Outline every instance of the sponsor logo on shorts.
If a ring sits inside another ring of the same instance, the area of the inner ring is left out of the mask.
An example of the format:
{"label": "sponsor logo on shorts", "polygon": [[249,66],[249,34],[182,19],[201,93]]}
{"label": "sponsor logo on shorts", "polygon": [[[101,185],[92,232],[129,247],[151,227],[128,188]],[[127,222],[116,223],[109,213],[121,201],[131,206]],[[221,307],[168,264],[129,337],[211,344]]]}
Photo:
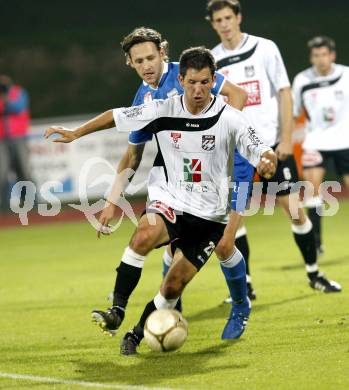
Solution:
{"label": "sponsor logo on shorts", "polygon": [[246,106],[260,105],[261,103],[261,97],[260,84],[258,80],[253,80],[255,81],[251,81],[240,83],[238,84],[246,91],[248,95],[248,97],[247,101],[245,105]]}
{"label": "sponsor logo on shorts", "polygon": [[183,158],[183,167],[184,181],[189,182],[200,182],[202,178],[201,164],[201,160],[199,159],[195,159]]}
{"label": "sponsor logo on shorts", "polygon": [[152,210],[158,213],[161,213],[168,221],[172,223],[176,223],[176,215],[173,209],[160,201],[154,201],[148,206],[147,210]]}
{"label": "sponsor logo on shorts", "polygon": [[203,135],[202,138],[202,149],[206,151],[210,151],[214,150],[215,146],[215,136],[213,135]]}

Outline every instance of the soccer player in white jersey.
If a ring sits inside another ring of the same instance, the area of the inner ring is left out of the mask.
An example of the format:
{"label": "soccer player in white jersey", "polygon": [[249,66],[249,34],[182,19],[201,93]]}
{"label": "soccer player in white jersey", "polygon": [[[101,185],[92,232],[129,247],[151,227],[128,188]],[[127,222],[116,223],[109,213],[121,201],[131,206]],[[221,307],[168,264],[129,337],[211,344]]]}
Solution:
{"label": "soccer player in white jersey", "polygon": [[[291,188],[298,180],[296,165],[292,152],[292,129],[293,125],[292,96],[290,85],[286,70],[278,48],[273,41],[243,33],[240,27],[242,19],[240,2],[236,0],[213,0],[208,2],[207,9],[207,17],[222,42],[211,50],[217,63],[217,69],[230,80],[245,88],[248,93],[248,98],[244,113],[254,125],[259,135],[265,143],[273,148],[278,158],[278,166],[275,176],[269,180],[263,179],[263,192],[267,192],[269,183],[275,182],[279,185],[276,193],[277,199],[289,218],[294,238],[304,260],[309,283],[312,288],[327,292],[341,291],[339,285],[326,279],[318,269],[316,248],[313,228],[311,222],[299,204],[297,193],[292,193]],[[242,253],[246,261],[250,293],[254,298],[249,269],[249,254],[246,229],[243,225],[236,233],[236,245]],[[241,217],[235,213],[231,220],[235,227]],[[298,210],[297,218],[292,217],[290,210]],[[225,252],[225,247],[216,247],[216,253],[220,251]],[[229,238],[224,241],[229,248]],[[233,234],[230,241],[235,240]]]}
{"label": "soccer player in white jersey", "polygon": [[[138,27],[124,38],[121,45],[126,57],[127,63],[134,69],[142,81],[133,101],[133,105],[139,105],[157,99],[163,99],[183,93],[183,89],[178,79],[179,71],[179,62],[167,62],[166,42],[158,31],[144,27]],[[128,178],[137,168],[141,160],[145,143],[152,140],[153,135],[145,131],[130,132],[128,147],[121,159],[117,171],[119,175],[98,220],[106,227],[114,215],[117,207],[120,182],[128,184]],[[105,312],[93,312],[91,316],[98,316],[113,317],[113,312],[118,311],[121,316],[125,313],[128,301],[136,287],[141,277],[143,262],[135,266],[122,261],[117,269],[116,281],[113,293],[113,306]],[[241,262],[227,272],[222,268],[225,279],[231,294],[234,298],[235,308],[238,312],[240,306],[244,307],[246,300],[246,268],[243,258]],[[243,89],[230,82],[220,74],[216,73],[215,84],[211,92],[215,95],[219,94],[225,96],[228,104],[240,110],[243,108],[247,95]],[[239,183],[252,180],[254,168],[236,152],[233,161],[235,183],[233,197],[239,187]],[[175,243],[165,249],[163,255],[163,275],[166,274],[172,261],[172,255],[175,251]],[[230,332],[228,337],[240,337],[245,327],[237,327],[236,332]],[[231,204],[235,211],[239,206],[242,211],[246,206],[246,198],[244,202]],[[124,279],[126,276],[130,282],[122,290],[118,278]],[[181,310],[181,299],[177,304],[176,309]],[[206,147],[210,148],[211,140],[206,140]],[[248,170],[243,169],[247,164]],[[227,257],[231,256],[229,251]]]}
{"label": "soccer player in white jersey", "polygon": [[[229,216],[228,182],[231,171],[231,159],[235,146],[249,162],[255,166],[260,174],[270,178],[276,171],[276,156],[272,149],[261,142],[242,113],[210,94],[215,80],[215,63],[210,51],[202,47],[188,49],[182,53],[180,61],[180,81],[185,94],[165,100],[156,100],[143,105],[109,110],[75,129],[70,130],[54,126],[46,130],[45,137],[55,134],[61,135],[54,142],[70,142],[87,134],[115,126],[118,131],[142,130],[151,132],[157,139],[158,153],[151,171],[148,184],[149,202],[146,213],[141,218],[138,225],[122,258],[132,265],[144,261],[146,255],[154,248],[175,240],[177,248],[175,255],[179,257],[170,268],[155,298],[147,304],[138,324],[124,336],[121,345],[121,353],[125,355],[137,353],[136,349],[143,336],[143,330],[146,319],[151,312],[160,308],[173,308],[187,283],[193,278],[209,258],[222,235]],[[228,268],[233,267],[241,258],[240,254],[235,248],[221,266]],[[223,332],[235,321],[243,321],[243,318],[230,318],[227,323]],[[129,281],[126,276],[120,283],[127,284]],[[173,133],[178,135],[175,142]]]}
{"label": "soccer player in white jersey", "polygon": [[336,55],[335,41],[325,35],[312,38],[308,43],[310,54],[311,67],[299,73],[295,78],[293,83],[294,105],[294,114],[297,119],[304,111],[307,119],[306,126],[306,135],[303,145],[302,163],[304,179],[312,183],[314,187],[314,197],[307,199],[308,213],[314,227],[317,247],[319,254],[323,252],[321,236],[321,218],[322,200],[319,189],[324,177],[328,161],[333,160],[337,174],[342,176],[344,184],[349,190],[349,67],[335,63]]}

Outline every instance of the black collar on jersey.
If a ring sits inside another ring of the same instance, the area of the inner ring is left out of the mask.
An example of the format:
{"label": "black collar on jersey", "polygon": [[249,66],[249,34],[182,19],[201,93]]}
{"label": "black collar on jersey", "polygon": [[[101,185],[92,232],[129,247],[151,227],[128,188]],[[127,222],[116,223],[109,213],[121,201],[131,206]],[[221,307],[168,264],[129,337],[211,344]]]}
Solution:
{"label": "black collar on jersey", "polygon": [[218,70],[226,66],[241,62],[247,59],[253,55],[257,47],[258,43],[258,41],[250,50],[244,53],[240,54],[233,55],[222,59],[216,62]]}
{"label": "black collar on jersey", "polygon": [[334,79],[330,80],[325,80],[308,84],[303,86],[301,90],[301,97],[307,91],[313,89],[321,88],[333,85],[339,81],[341,79],[342,75],[341,73],[341,75]]}
{"label": "black collar on jersey", "polygon": [[[215,115],[207,118],[188,118],[166,117],[161,117],[154,120],[140,130],[151,132],[155,134],[162,131],[169,130],[167,131],[174,130],[191,132],[200,131],[204,131],[209,129],[213,127],[218,121],[222,113],[226,106],[225,104],[222,109]],[[206,111],[206,112],[212,107],[212,103]]]}

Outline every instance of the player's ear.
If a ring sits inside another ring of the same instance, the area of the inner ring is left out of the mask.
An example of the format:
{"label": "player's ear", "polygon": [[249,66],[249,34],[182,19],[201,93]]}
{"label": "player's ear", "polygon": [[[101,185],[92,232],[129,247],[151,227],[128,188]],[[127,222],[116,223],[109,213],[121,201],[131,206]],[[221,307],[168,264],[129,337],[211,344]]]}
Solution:
{"label": "player's ear", "polygon": [[237,18],[237,22],[239,26],[241,25],[242,21],[243,18],[241,13],[238,13]]}
{"label": "player's ear", "polygon": [[337,52],[333,51],[332,50],[331,55],[332,62],[335,62],[336,60],[336,53]]}
{"label": "player's ear", "polygon": [[126,65],[130,66],[130,67],[134,68],[134,66],[130,55],[128,54],[126,57]]}
{"label": "player's ear", "polygon": [[182,87],[184,86],[184,77],[180,74],[179,73],[178,78],[179,82]]}

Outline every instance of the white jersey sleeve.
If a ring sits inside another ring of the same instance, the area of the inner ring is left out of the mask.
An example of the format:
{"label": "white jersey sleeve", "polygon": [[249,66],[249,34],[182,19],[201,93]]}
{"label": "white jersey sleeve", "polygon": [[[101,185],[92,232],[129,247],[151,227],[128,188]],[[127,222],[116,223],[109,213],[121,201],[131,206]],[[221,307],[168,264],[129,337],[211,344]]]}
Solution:
{"label": "white jersey sleeve", "polygon": [[281,55],[279,50],[277,46],[273,41],[269,40],[264,40],[264,45],[266,46],[264,51],[264,62],[268,77],[276,92],[279,92],[282,88],[290,87],[290,83],[284,63]]}
{"label": "white jersey sleeve", "polygon": [[150,102],[142,105],[129,107],[125,107],[113,109],[113,114],[116,130],[122,132],[126,132],[135,131],[143,129],[144,130],[150,123],[164,114],[165,102],[164,100],[154,100]]}
{"label": "white jersey sleeve", "polygon": [[256,133],[255,129],[253,128],[243,113],[236,111],[236,118],[230,121],[235,125],[231,133],[234,138],[236,146],[240,154],[244,157],[255,167],[257,166],[260,160],[262,154],[266,151],[272,150],[269,146],[265,145],[260,139]]}
{"label": "white jersey sleeve", "polygon": [[303,106],[302,101],[301,91],[304,84],[302,80],[303,77],[299,74],[294,78],[292,86],[293,102],[294,102],[293,109],[294,110],[293,114],[296,118],[300,116],[302,111]]}

